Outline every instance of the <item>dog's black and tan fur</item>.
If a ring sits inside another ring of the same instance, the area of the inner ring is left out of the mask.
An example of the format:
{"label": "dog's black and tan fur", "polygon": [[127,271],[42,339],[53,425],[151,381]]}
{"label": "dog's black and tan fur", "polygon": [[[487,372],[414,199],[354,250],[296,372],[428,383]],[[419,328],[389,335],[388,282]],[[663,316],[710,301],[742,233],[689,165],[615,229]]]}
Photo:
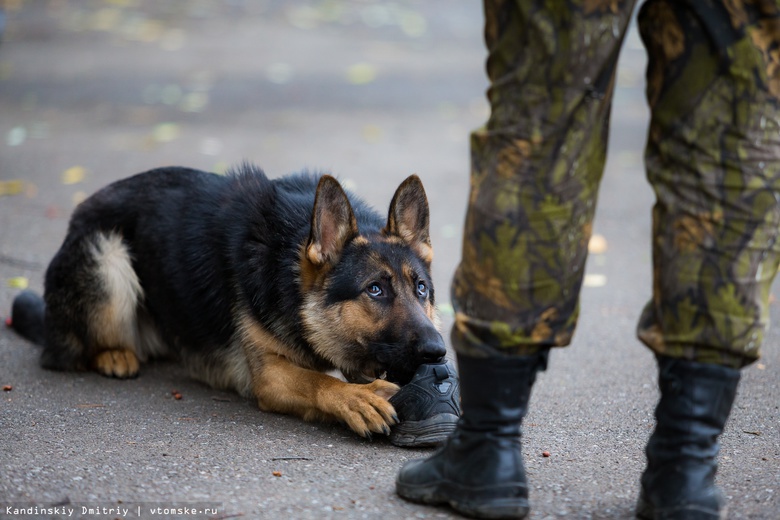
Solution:
{"label": "dog's black and tan fur", "polygon": [[[18,332],[44,345],[42,366],[62,370],[93,369],[105,375],[121,378],[137,376],[140,362],[158,356],[177,356],[195,377],[215,387],[234,390],[257,401],[262,410],[293,414],[308,420],[342,420],[361,435],[387,431],[397,419],[388,398],[409,379],[420,364],[442,358],[445,345],[435,325],[428,204],[422,184],[415,175],[405,180],[394,194],[386,220],[344,190],[332,176],[297,174],[272,180],[257,168],[246,164],[225,177],[179,167],[157,169],[113,183],[83,202],[73,214],[65,241],[47,269],[44,299],[27,291],[15,299],[12,320]],[[343,371],[350,384],[325,373],[334,368]],[[375,377],[386,371],[387,381]]]}

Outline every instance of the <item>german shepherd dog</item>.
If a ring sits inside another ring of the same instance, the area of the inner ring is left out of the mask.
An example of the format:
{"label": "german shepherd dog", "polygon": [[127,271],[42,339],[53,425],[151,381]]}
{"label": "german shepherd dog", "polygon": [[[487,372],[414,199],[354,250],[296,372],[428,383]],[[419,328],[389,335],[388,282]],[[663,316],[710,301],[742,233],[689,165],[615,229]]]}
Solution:
{"label": "german shepherd dog", "polygon": [[[339,420],[362,436],[387,432],[398,419],[388,399],[410,379],[419,365],[443,358],[446,346],[438,331],[430,269],[432,259],[427,198],[419,177],[410,175],[395,192],[386,220],[356,197],[344,191],[332,176],[301,173],[271,180],[259,169],[246,163],[223,176],[180,167],[159,168],[112,183],[81,203],[73,213],[64,242],[46,270],[44,298],[26,290],[14,299],[11,325],[23,336],[43,345],[42,367],[60,370],[94,370],[109,377],[128,378],[138,375],[140,363],[155,357],[176,356],[197,380],[256,399],[260,409],[299,416],[306,420]],[[324,372],[338,368],[350,383]]]}

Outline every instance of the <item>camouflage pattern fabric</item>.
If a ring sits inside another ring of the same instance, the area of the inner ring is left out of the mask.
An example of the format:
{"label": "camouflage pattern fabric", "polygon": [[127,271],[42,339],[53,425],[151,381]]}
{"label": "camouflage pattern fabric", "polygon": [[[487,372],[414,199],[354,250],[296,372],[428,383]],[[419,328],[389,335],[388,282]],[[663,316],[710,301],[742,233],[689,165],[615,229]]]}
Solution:
{"label": "camouflage pattern fabric", "polygon": [[[756,360],[768,320],[769,290],[779,262],[777,237],[780,226],[780,113],[780,19],[776,2],[647,1],[639,13],[640,32],[648,52],[647,94],[652,116],[646,152],[647,176],[658,197],[653,212],[654,293],[640,320],[638,335],[655,352],[702,362],[739,367]],[[635,2],[608,0],[485,1],[485,33],[491,114],[486,126],[471,135],[472,161],[471,187],[461,262],[453,280],[452,295],[456,316],[452,342],[459,353],[471,356],[526,355],[547,347],[568,345],[577,323],[580,290],[605,156],[616,60]]]}

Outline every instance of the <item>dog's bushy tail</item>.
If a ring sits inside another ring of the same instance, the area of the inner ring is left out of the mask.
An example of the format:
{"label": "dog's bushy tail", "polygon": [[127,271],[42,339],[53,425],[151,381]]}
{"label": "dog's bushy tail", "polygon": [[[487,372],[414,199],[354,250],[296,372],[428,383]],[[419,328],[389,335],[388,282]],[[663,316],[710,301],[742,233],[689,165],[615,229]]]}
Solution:
{"label": "dog's bushy tail", "polygon": [[11,327],[19,334],[25,338],[39,345],[44,345],[44,326],[45,304],[44,299],[38,294],[29,290],[25,290],[15,297],[12,304],[11,321]]}

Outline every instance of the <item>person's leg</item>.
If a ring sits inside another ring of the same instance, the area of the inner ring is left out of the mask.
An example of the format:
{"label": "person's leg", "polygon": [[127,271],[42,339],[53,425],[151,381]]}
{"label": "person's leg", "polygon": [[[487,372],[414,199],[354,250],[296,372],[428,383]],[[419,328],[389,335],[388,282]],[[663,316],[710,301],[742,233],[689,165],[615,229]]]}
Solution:
{"label": "person's leg", "polygon": [[769,293],[780,259],[780,93],[780,7],[774,2],[743,3],[647,1],[639,15],[639,27],[649,55],[647,93],[652,115],[646,153],[647,175],[658,197],[653,212],[654,296],[642,314],[637,336],[658,355],[661,397],[656,411],[657,426],[647,445],[648,466],[643,475],[638,515],[642,518],[710,518],[724,517],[726,509],[714,485],[718,439],[729,415],[737,389],[740,368],[756,360],[768,320]]}
{"label": "person's leg", "polygon": [[403,498],[428,503],[445,503],[468,515],[489,518],[519,518],[528,513],[527,487],[520,446],[520,429],[537,371],[545,369],[549,347],[568,345],[576,324],[579,294],[596,203],[596,196],[605,161],[609,112],[619,50],[634,2],[516,1],[485,1],[487,61],[491,115],[486,126],[471,135],[472,166],[471,187],[461,262],[454,278],[452,296],[457,318],[451,335],[459,364],[463,415],[445,447],[429,459],[406,464],[397,477],[397,491]]}
{"label": "person's leg", "polygon": [[492,111],[487,125],[471,134],[471,187],[464,232],[462,257],[452,283],[452,299],[456,314],[453,338],[457,353],[471,357],[526,355],[554,346],[569,345],[578,315],[578,302],[599,185],[604,168],[615,65],[634,2],[512,1],[485,2],[485,38],[489,52],[487,70],[491,83],[488,95]]}

